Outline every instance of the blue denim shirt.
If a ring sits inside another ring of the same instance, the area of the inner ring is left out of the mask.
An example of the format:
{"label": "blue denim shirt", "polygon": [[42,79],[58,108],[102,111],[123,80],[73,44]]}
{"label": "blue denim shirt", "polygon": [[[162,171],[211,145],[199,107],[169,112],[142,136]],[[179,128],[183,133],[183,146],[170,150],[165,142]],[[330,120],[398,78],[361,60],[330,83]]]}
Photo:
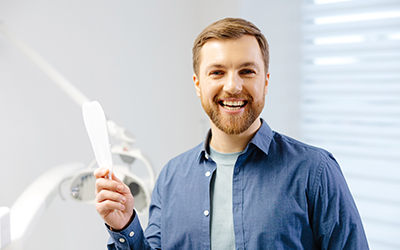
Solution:
{"label": "blue denim shirt", "polygon": [[[360,216],[339,166],[331,154],[321,149],[307,145],[273,131],[263,120],[262,126],[237,160],[234,168],[232,192],[233,198],[233,215],[236,249],[369,249]],[[205,142],[171,160],[161,171],[152,194],[148,226],[144,234],[137,216],[127,228],[121,232],[110,232],[109,249],[210,249],[210,206],[210,185],[216,169],[216,163],[207,155],[211,133]]]}

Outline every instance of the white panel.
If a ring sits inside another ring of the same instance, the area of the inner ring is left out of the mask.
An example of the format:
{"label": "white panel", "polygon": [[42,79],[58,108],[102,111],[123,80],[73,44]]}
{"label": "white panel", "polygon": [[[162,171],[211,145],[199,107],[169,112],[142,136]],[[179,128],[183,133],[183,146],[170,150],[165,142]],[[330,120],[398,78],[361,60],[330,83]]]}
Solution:
{"label": "white panel", "polygon": [[[317,4],[313,1],[305,1],[303,7],[303,40],[302,49],[303,53],[302,64],[303,73],[302,90],[302,137],[307,142],[324,148],[333,153],[340,164],[359,209],[362,217],[371,249],[400,249],[400,40],[396,38],[400,32],[400,0],[354,0],[327,4]],[[357,21],[348,19],[356,15],[361,18]],[[333,23],[323,23],[329,20]]]}
{"label": "white panel", "polygon": [[400,192],[399,194],[400,186],[400,182],[380,180],[377,180],[373,178],[364,178],[362,177],[358,178],[351,176],[347,176],[348,184],[354,196],[357,197],[357,196],[369,199],[373,202],[376,201],[385,203],[390,204],[400,204]]}
{"label": "white panel", "polygon": [[356,12],[361,9],[361,10],[366,11],[380,9],[387,9],[393,6],[397,6],[400,4],[398,0],[378,0],[380,1],[372,0],[353,0],[351,1],[347,1],[335,3],[325,4],[312,4],[312,0],[309,4],[305,3],[303,7],[303,11],[308,15],[310,13],[321,13],[321,11],[326,11],[326,12],[335,14],[337,13],[341,13],[344,11],[347,13],[352,13]]}
{"label": "white panel", "polygon": [[376,62],[368,62],[350,63],[339,65],[333,65],[317,66],[309,64],[309,65],[305,64],[303,67],[303,72],[308,74],[319,73],[328,73],[333,72],[337,74],[341,72],[351,73],[352,72],[359,74],[363,72],[382,71],[400,71],[400,62],[398,61],[390,62],[392,61],[384,62],[380,62],[374,61]]}
{"label": "white panel", "polygon": [[397,116],[400,115],[400,106],[388,106],[383,109],[375,105],[359,104],[353,104],[350,106],[342,105],[338,104],[335,108],[331,105],[322,104],[316,105],[309,104],[304,102],[302,109],[303,108],[302,112],[307,113],[311,113],[318,112],[322,114],[332,113],[333,114],[340,114],[345,113],[357,115],[361,114],[364,115],[370,114],[373,115],[393,115]]}
{"label": "white panel", "polygon": [[312,83],[320,81],[322,83],[331,84],[335,83],[339,81],[358,81],[362,83],[379,82],[379,84],[383,84],[388,82],[392,82],[398,84],[400,81],[400,71],[393,71],[385,72],[379,71],[373,70],[375,71],[363,72],[360,74],[356,74],[353,72],[341,72],[341,75],[334,72],[325,73],[323,74],[318,72],[315,74],[304,74],[303,77],[305,80],[305,84],[312,82]]}
{"label": "white panel", "polygon": [[[400,183],[400,176],[398,173],[400,167],[400,163],[389,159],[384,160],[372,159],[365,157],[362,159],[353,156],[347,157],[344,155],[339,155],[340,159],[340,164],[345,176],[351,176],[368,179],[373,178],[373,179],[387,181]],[[396,205],[400,206],[400,204]],[[376,170],[379,169],[379,171]]]}
{"label": "white panel", "polygon": [[367,233],[367,237],[372,244],[377,246],[377,248],[370,248],[378,250],[386,248],[389,249],[399,249],[400,243],[400,231],[398,226],[391,224],[385,224],[377,222],[373,220],[364,219],[364,226]]}
{"label": "white panel", "polygon": [[343,23],[324,25],[313,25],[305,24],[303,27],[303,31],[309,33],[329,35],[346,34],[356,34],[360,32],[375,30],[375,31],[382,29],[397,31],[400,24],[400,17],[395,19],[383,20],[371,21],[367,21],[347,23]]}
{"label": "white panel", "polygon": [[381,223],[396,224],[400,226],[400,204],[380,202],[369,199],[365,199],[356,196],[357,200],[357,205],[361,215],[364,220],[368,220],[369,219],[374,220]]}
{"label": "white panel", "polygon": [[389,41],[381,40],[383,41],[375,41],[371,42],[343,44],[323,45],[316,46],[316,45],[309,44],[303,47],[305,55],[305,59],[308,59],[316,57],[328,57],[335,56],[337,57],[341,55],[349,56],[360,58],[366,58],[366,59],[375,57],[381,60],[391,60],[395,59],[399,60],[400,52],[392,49],[400,49],[400,41],[395,40]]}
{"label": "white panel", "polygon": [[388,92],[394,95],[398,95],[400,92],[400,84],[392,83],[386,84],[378,81],[369,83],[368,82],[364,83],[358,83],[356,80],[352,82],[348,80],[342,80],[344,81],[334,82],[330,81],[329,83],[321,81],[322,82],[314,82],[314,84],[303,84],[303,91],[307,94],[316,95],[325,94],[329,95],[330,94],[346,94],[351,93],[349,94],[372,93],[370,92],[380,94],[387,95]]}

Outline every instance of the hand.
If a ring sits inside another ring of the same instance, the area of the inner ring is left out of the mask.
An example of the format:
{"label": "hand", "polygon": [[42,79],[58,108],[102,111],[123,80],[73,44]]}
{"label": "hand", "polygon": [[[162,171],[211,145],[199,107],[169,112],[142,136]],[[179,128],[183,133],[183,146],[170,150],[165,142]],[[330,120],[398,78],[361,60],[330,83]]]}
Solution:
{"label": "hand", "polygon": [[108,179],[108,175],[109,171],[108,168],[98,168],[94,171],[94,175],[96,178],[96,198],[95,202],[96,206],[96,210],[106,223],[111,227],[116,230],[121,230],[129,223],[132,216],[133,215],[134,199],[128,186],[126,185],[120,180],[112,173],[112,179]]}

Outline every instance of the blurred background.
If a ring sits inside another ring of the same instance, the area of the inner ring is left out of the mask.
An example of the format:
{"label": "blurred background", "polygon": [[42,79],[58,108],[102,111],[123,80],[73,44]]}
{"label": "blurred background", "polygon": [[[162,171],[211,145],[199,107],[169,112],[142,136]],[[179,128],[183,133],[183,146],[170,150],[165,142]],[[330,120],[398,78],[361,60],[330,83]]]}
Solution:
{"label": "blurred background", "polygon": [[[168,0],[133,1],[0,0],[0,19],[6,27],[43,57],[90,99],[101,102],[107,116],[133,133],[137,140],[134,146],[141,149],[151,160],[158,174],[168,160],[201,142],[210,125],[193,87],[191,52],[193,42],[199,32],[210,23],[225,17],[243,17],[253,22],[262,30],[270,44],[270,71],[271,75],[266,103],[262,116],[274,130],[331,151],[340,163],[363,219],[371,249],[400,249],[400,0],[305,0],[301,1],[285,0],[208,0],[202,1]],[[47,170],[62,164],[74,162],[89,164],[94,156],[84,125],[80,108],[49,78],[0,32],[0,154],[1,158],[0,205],[10,207],[30,183]],[[28,250],[45,249],[106,249],[108,236],[101,219],[92,205],[64,201],[58,197],[50,205],[29,242]]]}

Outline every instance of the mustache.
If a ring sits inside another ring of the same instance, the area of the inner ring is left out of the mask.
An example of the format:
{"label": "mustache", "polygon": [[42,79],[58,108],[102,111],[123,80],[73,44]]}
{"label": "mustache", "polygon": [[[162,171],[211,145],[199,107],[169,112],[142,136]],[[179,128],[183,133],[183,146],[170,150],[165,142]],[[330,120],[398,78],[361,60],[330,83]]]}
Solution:
{"label": "mustache", "polygon": [[228,98],[237,99],[242,99],[248,102],[252,102],[253,100],[252,96],[247,93],[233,94],[225,93],[221,93],[223,94],[219,94],[215,96],[214,96],[213,100],[216,104],[217,103],[222,99],[230,99]]}

